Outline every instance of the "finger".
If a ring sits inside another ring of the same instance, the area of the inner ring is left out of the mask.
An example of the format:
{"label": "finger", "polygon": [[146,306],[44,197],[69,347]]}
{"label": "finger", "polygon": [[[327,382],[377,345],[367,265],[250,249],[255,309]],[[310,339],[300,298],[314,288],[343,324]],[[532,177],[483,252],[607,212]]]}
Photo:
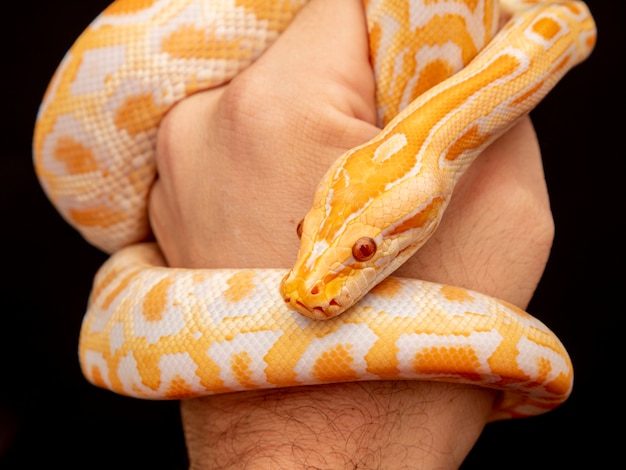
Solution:
{"label": "finger", "polygon": [[276,89],[285,94],[290,92],[299,98],[295,103],[302,103],[306,96],[317,97],[321,94],[332,97],[333,104],[343,113],[371,123],[375,123],[375,85],[369,59],[368,35],[362,2],[358,0],[313,0],[303,7],[286,30],[260,59],[241,75],[253,74],[258,78],[264,75],[270,82],[268,90]]}

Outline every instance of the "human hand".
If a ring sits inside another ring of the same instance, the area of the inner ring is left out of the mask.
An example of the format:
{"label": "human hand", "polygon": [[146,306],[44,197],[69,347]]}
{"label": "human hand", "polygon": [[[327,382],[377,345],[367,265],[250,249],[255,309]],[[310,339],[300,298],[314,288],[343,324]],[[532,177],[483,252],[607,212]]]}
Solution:
{"label": "human hand", "polygon": [[[305,9],[275,45],[251,67],[224,87],[194,95],[176,106],[166,117],[159,130],[158,151],[159,177],[151,192],[150,218],[157,240],[171,266],[200,267],[291,267],[300,244],[295,234],[296,224],[308,210],[314,189],[331,162],[348,149],[376,135],[373,78],[368,59],[365,23],[359,1],[333,10],[332,21],[316,21],[324,2],[318,2]],[[397,273],[476,289],[525,307],[533,293],[549,254],[553,227],[536,138],[528,121],[523,122],[488,149],[461,179],[438,232],[424,248]],[[519,265],[519,277],[510,271]]]}
{"label": "human hand", "polygon": [[[150,219],[156,237],[170,265],[192,267],[289,267],[295,259],[299,242],[296,236],[296,224],[307,211],[316,186],[331,162],[346,150],[376,135],[373,75],[369,63],[365,21],[359,3],[354,1],[333,10],[333,24],[316,22],[322,2],[314,3],[302,11],[281,38],[255,63],[226,86],[189,97],[171,110],[159,128],[157,158],[159,177],[152,190],[150,205]],[[324,42],[319,41],[320,34],[327,38]]]}
{"label": "human hand", "polygon": [[[150,220],[159,245],[171,266],[198,267],[289,267],[295,259],[299,243],[295,233],[296,224],[308,210],[315,187],[332,161],[346,150],[376,135],[373,78],[367,55],[367,35],[360,1],[316,0],[307,5],[277,42],[254,64],[226,86],[187,98],[170,111],[159,128],[157,161],[159,176],[150,195]],[[530,121],[526,118],[484,152],[461,179],[439,229],[427,244],[395,274],[469,287],[526,308],[545,266],[553,237],[553,226],[537,143]],[[321,438],[329,446],[342,442],[342,430],[334,427],[324,438],[312,430],[325,429],[340,413],[345,429],[369,429],[382,425],[377,418],[391,409],[396,413],[387,423],[395,423],[383,442],[406,443],[418,438],[409,431],[418,401],[429,416],[428,433],[438,450],[459,462],[472,446],[488,417],[494,392],[457,385],[412,382],[404,384],[377,382],[233,394],[183,402],[183,417],[190,455],[197,460],[205,449],[215,448],[210,461],[224,444],[223,435],[245,422],[245,437],[238,436],[236,459],[253,449],[260,434],[267,441],[269,428],[281,429],[279,434],[291,443],[291,425],[297,424],[298,447],[319,446]],[[304,438],[300,432],[304,421],[311,434]],[[355,402],[360,405],[358,416],[351,415]],[[378,399],[386,395],[385,411]]]}

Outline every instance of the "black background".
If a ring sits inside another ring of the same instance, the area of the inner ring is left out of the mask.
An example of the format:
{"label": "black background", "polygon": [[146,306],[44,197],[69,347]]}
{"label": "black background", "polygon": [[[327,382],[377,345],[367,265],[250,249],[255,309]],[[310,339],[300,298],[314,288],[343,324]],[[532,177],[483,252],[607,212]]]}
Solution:
{"label": "black background", "polygon": [[[0,85],[2,105],[0,160],[0,266],[2,270],[0,308],[0,469],[35,468],[40,464],[87,468],[186,468],[185,451],[176,402],[151,402],[121,397],[89,385],[80,374],[77,359],[77,337],[94,273],[106,257],[88,244],[62,220],[42,193],[32,168],[31,139],[36,112],[49,79],[67,49],[90,21],[110,2],[103,0],[13,1],[13,12],[3,14]],[[563,468],[588,462],[595,468],[607,468],[608,456],[623,462],[615,438],[623,433],[620,371],[617,338],[624,310],[624,257],[623,246],[625,133],[623,75],[625,52],[623,2],[588,0],[600,31],[597,47],[590,59],[570,72],[532,114],[542,149],[556,227],[555,243],[547,269],[529,309],[559,336],[570,352],[576,370],[573,396],[561,407],[540,417],[489,424],[462,468]],[[618,429],[608,429],[611,421]]]}

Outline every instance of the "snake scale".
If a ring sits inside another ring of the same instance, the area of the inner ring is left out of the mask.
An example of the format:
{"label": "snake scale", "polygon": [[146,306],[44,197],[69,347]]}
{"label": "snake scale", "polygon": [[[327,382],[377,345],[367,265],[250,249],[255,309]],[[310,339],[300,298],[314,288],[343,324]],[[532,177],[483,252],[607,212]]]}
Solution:
{"label": "snake scale", "polygon": [[190,94],[226,83],[260,56],[284,30],[306,1],[250,0],[116,0],[92,23],[63,58],[41,104],[34,134],[34,162],[41,184],[57,210],[91,243],[112,255],[96,275],[79,341],[79,357],[84,375],[94,384],[125,395],[151,399],[177,399],[244,390],[363,380],[400,379],[438,380],[473,384],[502,391],[491,419],[536,415],[552,409],[568,398],[573,384],[573,367],[564,346],[544,324],[511,304],[460,288],[389,275],[421,246],[436,229],[457,179],[483,149],[537,105],[564,74],[591,54],[596,38],[595,25],[586,5],[579,1],[517,0],[365,0],[372,64],[375,75],[380,135],[338,158],[319,185],[311,209],[303,220],[300,253],[292,269],[217,270],[168,268],[156,244],[148,242],[147,195],[156,174],[154,154],[158,124],[170,108]]}

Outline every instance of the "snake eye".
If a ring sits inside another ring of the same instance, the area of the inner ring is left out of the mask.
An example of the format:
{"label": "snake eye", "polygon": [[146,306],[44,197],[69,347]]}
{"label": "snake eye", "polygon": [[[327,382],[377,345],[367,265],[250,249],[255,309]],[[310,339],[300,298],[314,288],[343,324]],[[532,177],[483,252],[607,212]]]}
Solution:
{"label": "snake eye", "polygon": [[352,248],[352,253],[354,258],[358,261],[366,261],[370,259],[375,255],[377,248],[376,242],[372,238],[364,237],[357,240],[354,244]]}
{"label": "snake eye", "polygon": [[299,239],[301,239],[302,235],[302,228],[304,219],[302,219],[297,225],[296,229],[296,233]]}

